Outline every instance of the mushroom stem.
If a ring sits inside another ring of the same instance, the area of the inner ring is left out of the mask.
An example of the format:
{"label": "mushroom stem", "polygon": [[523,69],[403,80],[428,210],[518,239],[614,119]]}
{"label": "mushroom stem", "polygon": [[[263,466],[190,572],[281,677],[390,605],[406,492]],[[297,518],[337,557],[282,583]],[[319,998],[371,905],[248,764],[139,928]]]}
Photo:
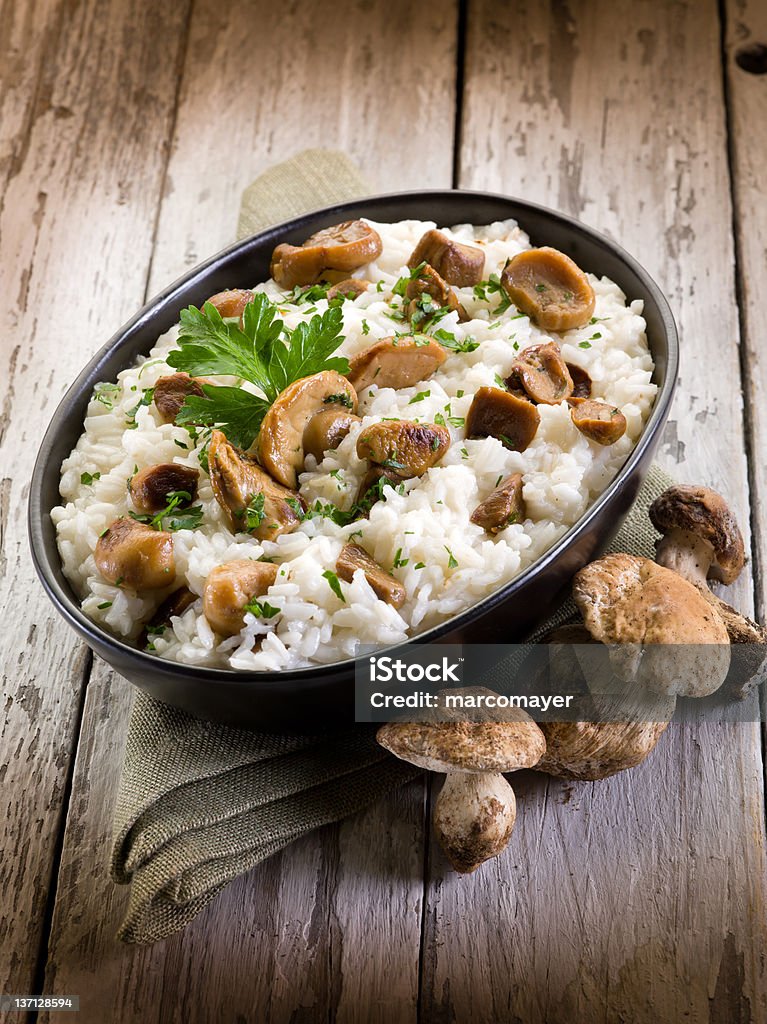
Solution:
{"label": "mushroom stem", "polygon": [[677,573],[696,585],[705,588],[707,577],[715,558],[714,550],[709,542],[688,530],[682,529],[673,529],[656,543],[656,559],[657,563]]}
{"label": "mushroom stem", "polygon": [[500,854],[508,844],[516,818],[516,800],[512,789],[502,774],[487,772],[475,773],[448,773],[435,805],[433,819],[436,834],[441,846],[454,869],[461,873],[472,873],[485,861]]}

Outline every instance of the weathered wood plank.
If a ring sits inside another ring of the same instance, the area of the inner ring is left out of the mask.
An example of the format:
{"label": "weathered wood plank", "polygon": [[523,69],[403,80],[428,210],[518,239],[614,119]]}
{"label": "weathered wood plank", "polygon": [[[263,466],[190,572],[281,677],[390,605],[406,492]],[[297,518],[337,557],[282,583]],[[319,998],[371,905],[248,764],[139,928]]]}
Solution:
{"label": "weathered wood plank", "polygon": [[53,611],[34,577],[26,539],[27,484],[40,438],[56,402],[87,357],[137,305],[143,296],[175,93],[175,63],[183,37],[185,4],[162,6],[88,1],[75,5],[42,0],[34,3],[3,3],[0,12],[0,274],[3,371],[0,375],[0,443],[3,449],[0,488],[0,602],[4,716],[0,746],[0,944],[5,954],[0,962],[0,992],[32,991],[62,814],[62,801],[78,724],[87,653]]}
{"label": "weathered wood plank", "polygon": [[[51,939],[47,991],[80,991],[92,1020],[206,1022],[225,1014],[227,1019],[312,1021],[322,1019],[404,1022],[415,1020],[423,881],[423,785],[417,784],[344,824],[307,837],[230,887],[182,934],[150,950],[122,947],[113,939],[125,898],[108,879],[107,853],[129,698],[126,684],[114,683],[99,667],[89,688]],[[241,190],[267,165],[309,146],[344,147],[381,188],[451,184],[456,5],[415,9],[400,0],[387,6],[353,3],[340,18],[337,7],[322,0],[282,5],[235,3],[224,8],[207,0],[195,6],[174,141],[151,274],[151,291],[233,239]],[[425,160],[423,147],[411,141],[428,133],[432,118],[439,127]],[[258,54],[241,40],[258,39]]]}
{"label": "weathered wood plank", "polygon": [[[507,854],[469,878],[458,879],[435,856],[428,897],[423,986],[425,1020],[517,1021],[532,1024],[674,1021],[764,1021],[765,872],[761,750],[758,724],[674,727],[645,766],[604,783],[568,785],[533,774],[519,778],[520,821]],[[738,359],[738,335],[718,16],[715,2],[507,5],[478,0],[470,5],[460,185],[505,191],[564,209],[612,235],[642,260],[670,295],[680,322],[684,358],[678,395],[660,458],[680,479],[706,482],[726,492],[747,528],[748,502]],[[731,598],[748,609],[751,581],[743,577]]]}
{"label": "weathered wood plank", "polygon": [[767,615],[767,467],[767,355],[764,346],[764,297],[767,292],[767,187],[764,170],[767,161],[767,7],[756,0],[731,0],[726,6],[726,67],[728,87],[736,230],[740,271],[740,289],[744,375],[743,379],[748,411],[747,431],[751,458],[753,548],[757,589],[757,608],[761,622]]}

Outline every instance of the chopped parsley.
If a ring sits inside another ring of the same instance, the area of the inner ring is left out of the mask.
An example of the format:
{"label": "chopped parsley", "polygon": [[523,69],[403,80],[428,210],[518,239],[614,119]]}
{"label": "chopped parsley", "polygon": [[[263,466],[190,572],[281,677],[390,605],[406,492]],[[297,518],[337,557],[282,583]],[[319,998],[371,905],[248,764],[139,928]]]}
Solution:
{"label": "chopped parsley", "polygon": [[94,482],[100,479],[100,472],[96,472],[92,474],[85,472],[81,474],[80,480],[82,485],[89,486]]}
{"label": "chopped parsley", "polygon": [[111,601],[105,601],[98,604],[97,607],[100,611],[108,608],[112,606],[113,602]]}
{"label": "chopped parsley", "polygon": [[127,429],[135,429],[139,426],[136,420],[136,416],[140,408],[149,406],[153,400],[154,392],[154,386],[143,390],[141,398],[137,404],[130,410],[126,413]]}
{"label": "chopped parsley", "polygon": [[583,341],[579,342],[579,347],[583,349],[588,349],[592,347],[590,342],[588,341]]}
{"label": "chopped parsley", "polygon": [[418,562],[414,567],[415,570],[419,570],[425,568],[425,563],[421,562]]}
{"label": "chopped parsley", "polygon": [[121,390],[120,385],[109,383],[98,383],[94,388],[93,395],[93,399],[99,402],[109,409],[112,409],[120,394]]}
{"label": "chopped parsley", "polygon": [[506,385],[504,380],[499,374],[495,373],[494,378],[495,384],[500,388],[505,389]]}
{"label": "chopped parsley", "polygon": [[473,292],[475,297],[481,301],[490,302],[493,295],[500,295],[500,300],[493,312],[496,314],[500,314],[506,311],[511,305],[511,301],[505,291],[497,274],[492,274],[488,280],[481,282],[474,286]]}
{"label": "chopped parsley", "polygon": [[191,501],[191,494],[185,490],[169,492],[166,496],[167,505],[154,516],[147,514],[138,514],[130,511],[129,515],[135,520],[158,530],[167,530],[173,532],[184,529],[197,529],[202,523],[203,509],[201,505],[183,508],[179,507]]}
{"label": "chopped parsley", "polygon": [[454,334],[441,328],[433,333],[432,337],[438,341],[443,347],[456,352],[467,353],[474,351],[479,347],[479,343],[474,337],[469,336],[462,340],[457,340]]}
{"label": "chopped parsley", "polygon": [[323,578],[326,579],[332,591],[342,602],[346,603],[346,600],[343,594],[338,576],[332,570],[325,570],[322,574]]}
{"label": "chopped parsley", "polygon": [[266,601],[260,602],[253,598],[243,606],[243,611],[250,613],[261,618],[270,618],[279,613],[281,609],[271,605]]}
{"label": "chopped parsley", "polygon": [[422,401],[430,396],[431,394],[430,390],[417,393],[414,397],[413,396],[410,400],[408,404],[415,404]]}
{"label": "chopped parsley", "polygon": [[246,529],[249,531],[258,529],[263,521],[266,517],[265,508],[265,496],[263,492],[251,495],[248,503],[242,513],[245,520]]}
{"label": "chopped parsley", "polygon": [[342,392],[343,393],[333,394],[323,399],[323,404],[339,404],[347,408],[353,408],[353,403],[352,399],[348,393]]}
{"label": "chopped parsley", "polygon": [[459,564],[450,549],[445,545],[444,547],[448,554],[448,568],[453,569],[457,568]]}
{"label": "chopped parsley", "polygon": [[401,547],[396,550],[392,568],[396,568],[405,567],[409,562],[409,558],[402,559],[402,549]]}
{"label": "chopped parsley", "polygon": [[369,324],[367,320],[363,319],[362,324],[362,334],[366,336],[369,335],[370,329]]}

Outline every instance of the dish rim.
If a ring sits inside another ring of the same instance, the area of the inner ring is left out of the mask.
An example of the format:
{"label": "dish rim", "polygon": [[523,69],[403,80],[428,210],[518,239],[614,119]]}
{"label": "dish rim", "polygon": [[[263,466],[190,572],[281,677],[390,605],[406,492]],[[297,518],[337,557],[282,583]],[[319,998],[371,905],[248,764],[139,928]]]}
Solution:
{"label": "dish rim", "polygon": [[[69,625],[86,640],[112,651],[122,660],[138,658],[141,669],[161,675],[226,681],[248,687],[258,684],[268,689],[292,682],[321,685],[327,671],[350,672],[368,656],[370,652],[348,659],[300,668],[257,671],[194,665],[164,659],[140,650],[104,629],[82,611],[73,590],[69,594],[55,575],[63,570],[56,545],[59,566],[53,567],[45,542],[43,520],[51,511],[42,507],[43,482],[51,470],[50,461],[56,435],[69,422],[84,391],[101,366],[121,345],[127,345],[135,331],[169,304],[177,292],[187,289],[227,258],[296,233],[324,217],[348,212],[375,220],[375,208],[406,198],[450,202],[457,200],[502,201],[545,217],[609,250],[643,283],[644,299],[651,296],[660,314],[667,345],[666,370],[650,415],[634,448],[607,487],[565,533],[517,576],[460,613],[403,642],[376,649],[379,656],[412,644],[432,644],[467,626],[512,596],[534,574],[540,574],[584,534],[600,511],[641,462],[670,406],[677,382],[679,363],[678,333],[671,307],[663,291],[638,260],[612,239],[568,215],[539,204],[500,193],[454,189],[429,189],[390,192],[351,200],[307,212],[232,243],[183,274],[149,300],[91,357],[62,397],[43,436],[30,479],[28,528],[33,564],[49,598]],[[361,206],[370,207],[371,214],[360,211]]]}

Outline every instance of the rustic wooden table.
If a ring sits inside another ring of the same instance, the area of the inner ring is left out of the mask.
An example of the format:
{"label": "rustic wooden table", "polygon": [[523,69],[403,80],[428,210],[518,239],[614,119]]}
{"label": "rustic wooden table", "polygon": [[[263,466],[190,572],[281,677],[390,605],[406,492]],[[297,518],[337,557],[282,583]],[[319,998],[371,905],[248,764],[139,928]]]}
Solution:
{"label": "rustic wooden table", "polygon": [[0,270],[3,300],[0,509],[4,726],[0,751],[0,992],[78,993],[86,1022],[338,1021],[515,1022],[522,1024],[767,1021],[763,738],[758,723],[673,727],[645,766],[604,783],[567,785],[531,774],[519,784],[521,819],[507,853],[469,878],[451,874],[429,839],[426,783],[414,784],[352,820],[309,836],[234,884],[180,936],[151,948],[126,948],[113,940],[127,895],[108,878],[111,821],[132,692],[81,644],[53,612],[33,574],[25,534],[27,483],[39,439],[57,400],[86,359],[153,292],[233,239],[241,191],[260,171],[300,149],[319,145],[345,149],[382,191],[451,185],[508,193],[560,208],[619,240],[647,266],[671,299],[681,327],[683,375],[659,459],[682,480],[708,482],[732,498],[754,558],[731,596],[744,609],[765,613],[767,382],[761,332],[767,287],[765,173],[767,162],[767,78],[764,74],[767,8],[761,0],[457,3],[206,0],[0,0]]}

